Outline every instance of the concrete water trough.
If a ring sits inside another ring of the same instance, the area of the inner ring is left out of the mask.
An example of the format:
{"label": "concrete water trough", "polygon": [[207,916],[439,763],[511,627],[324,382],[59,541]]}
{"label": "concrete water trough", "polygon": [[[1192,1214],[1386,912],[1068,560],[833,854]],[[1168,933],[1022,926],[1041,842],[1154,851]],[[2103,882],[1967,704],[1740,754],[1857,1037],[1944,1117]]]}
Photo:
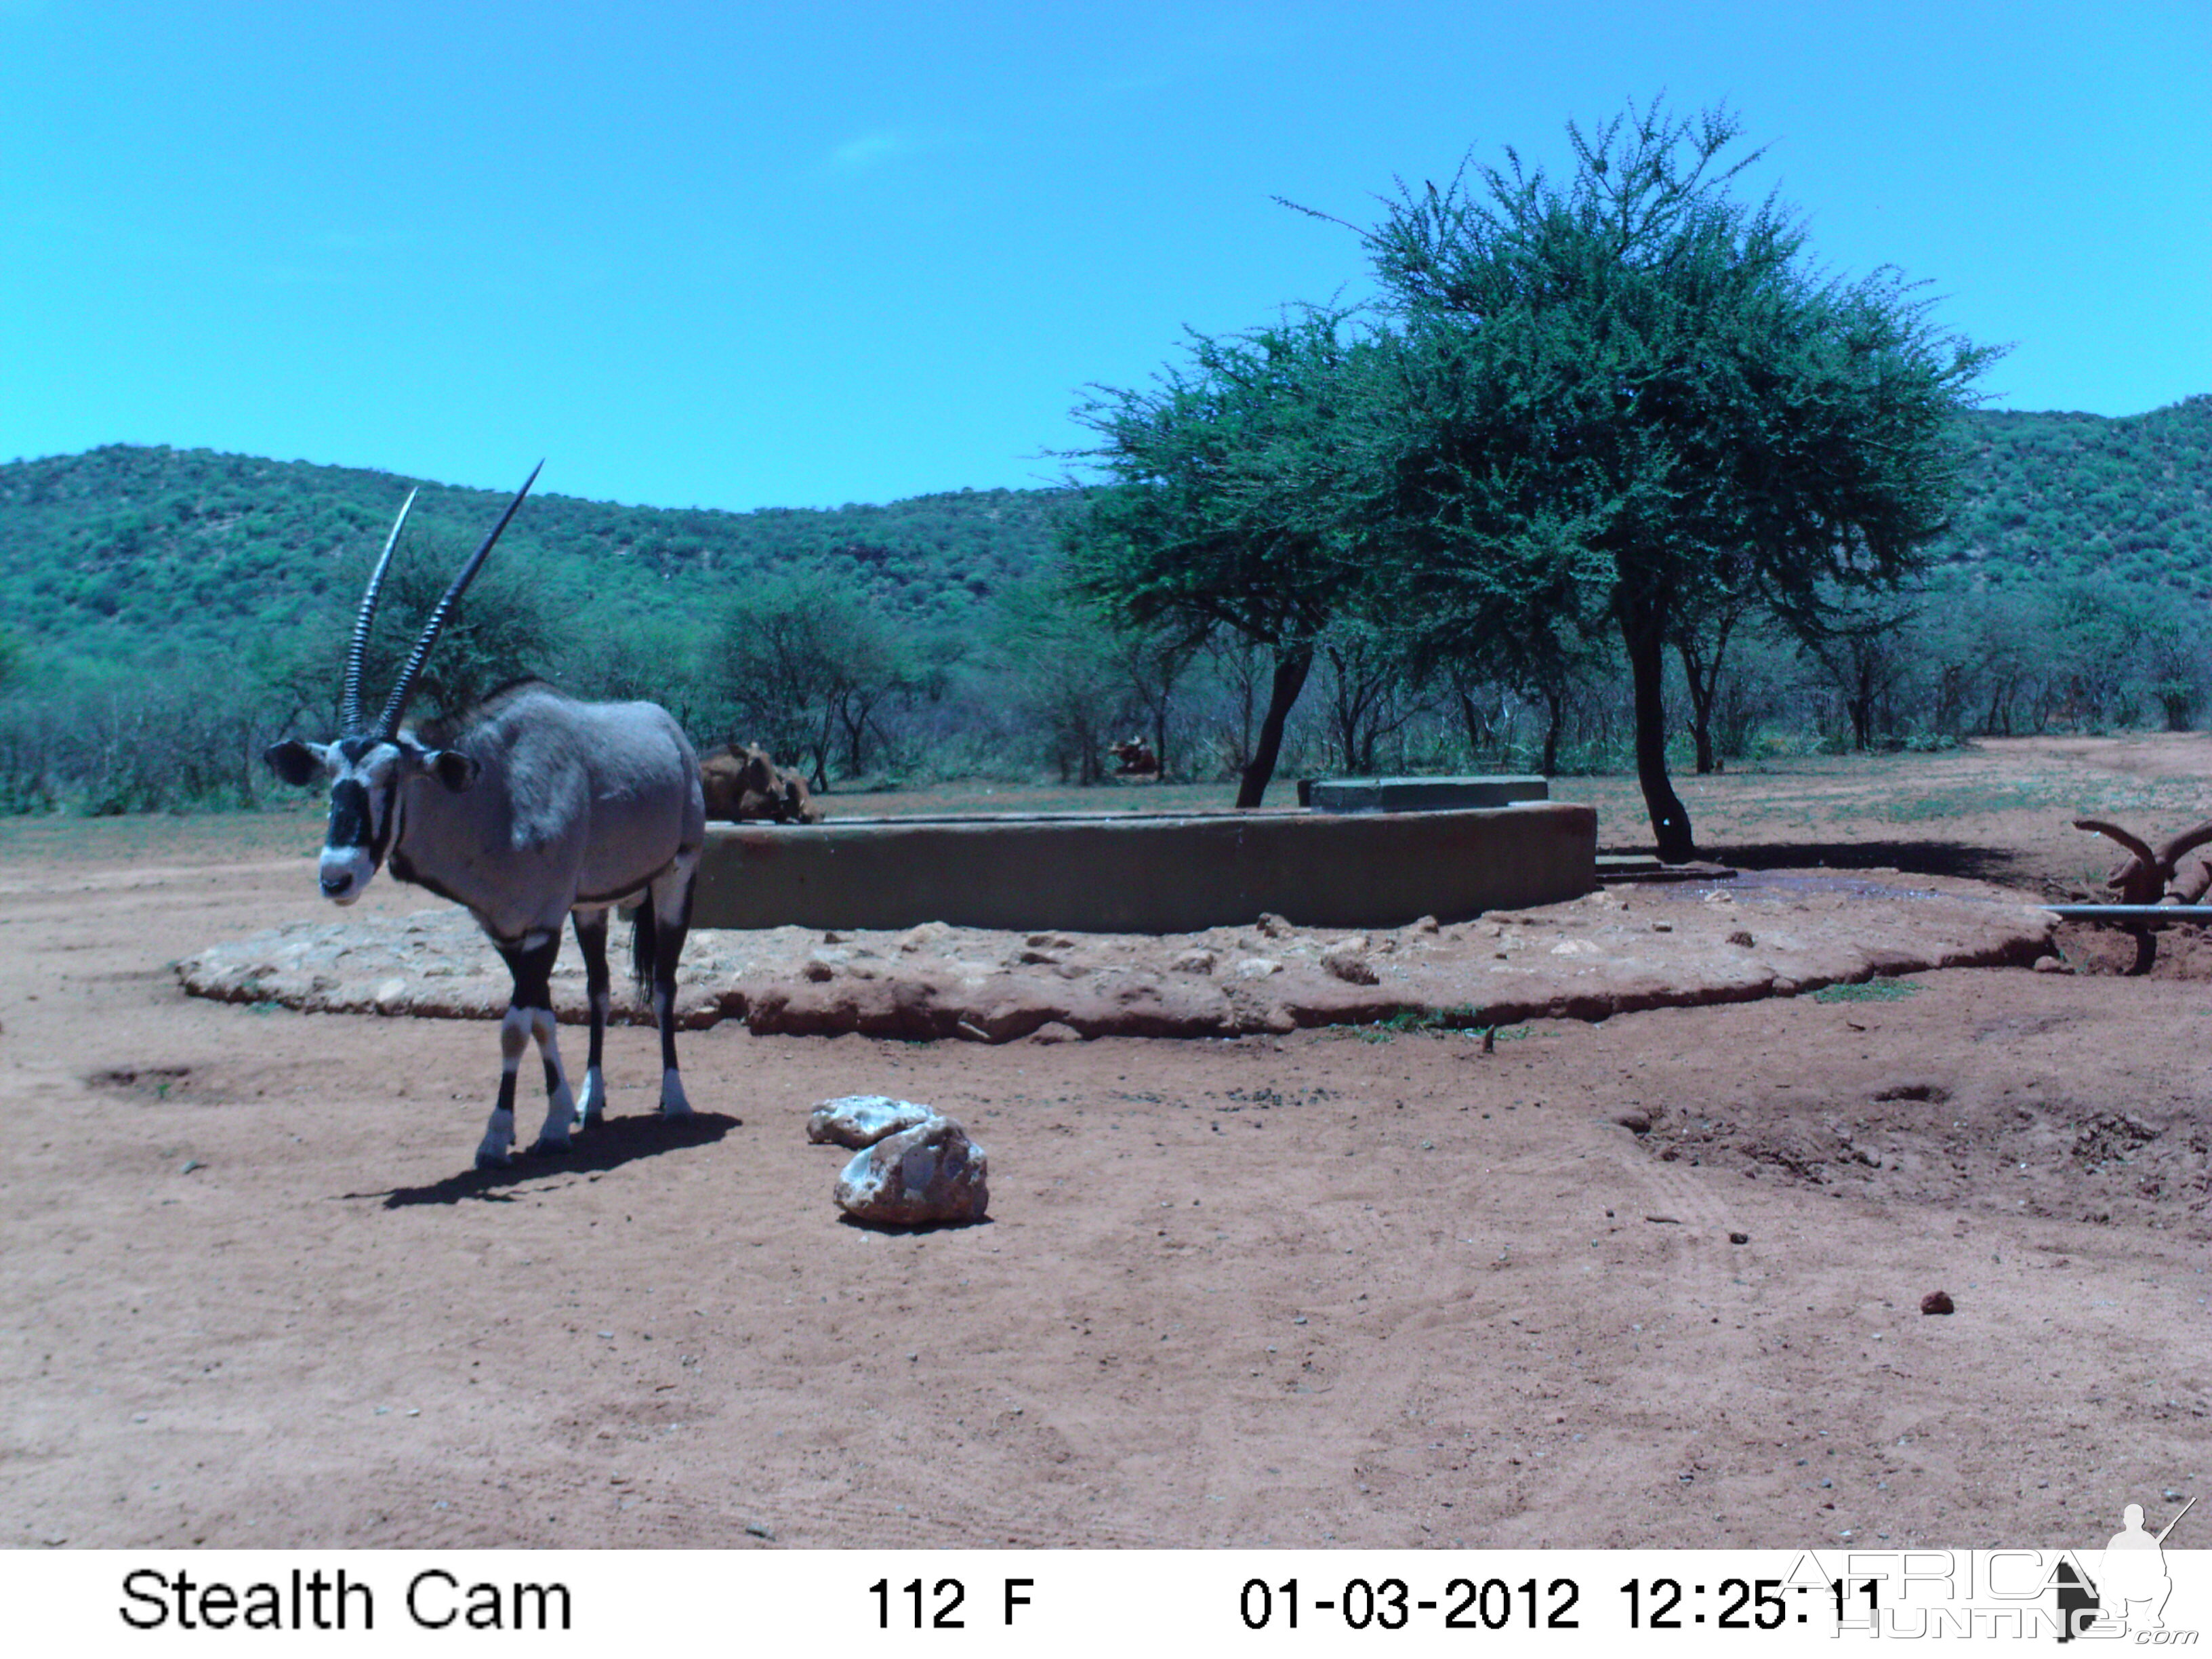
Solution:
{"label": "concrete water trough", "polygon": [[1395,927],[1431,915],[1446,922],[1493,909],[1526,908],[1572,898],[1595,888],[1595,809],[1540,799],[1469,810],[1374,811],[1340,814],[1288,810],[1167,814],[1018,814],[835,820],[812,825],[711,824],[692,916],[695,927],[750,929],[794,924],[821,928],[901,929],[932,921],[977,928],[1171,934],[1250,922],[1270,911],[1306,927]]}

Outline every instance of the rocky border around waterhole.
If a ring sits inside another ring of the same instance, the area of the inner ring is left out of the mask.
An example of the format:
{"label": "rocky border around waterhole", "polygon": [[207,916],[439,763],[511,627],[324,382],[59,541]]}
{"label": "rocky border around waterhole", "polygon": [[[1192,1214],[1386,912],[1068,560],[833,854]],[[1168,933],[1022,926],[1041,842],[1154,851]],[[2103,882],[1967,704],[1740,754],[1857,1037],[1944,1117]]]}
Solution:
{"label": "rocky border around waterhole", "polygon": [[[757,1035],[864,1035],[912,1040],[1062,1041],[1106,1036],[1227,1036],[1398,1019],[1476,1025],[1758,1000],[1937,968],[2029,965],[2054,956],[2052,918],[2010,890],[1970,881],[1869,872],[1763,872],[1723,881],[1608,886],[1569,902],[1441,925],[1432,917],[1395,929],[1320,929],[1267,915],[1250,925],[1171,936],[1005,933],[927,923],[902,931],[694,930],[679,970],[678,1019],[690,1029],[739,1018]],[[207,949],[176,964],[189,994],[315,1012],[463,1018],[497,1018],[511,989],[503,965],[464,912],[448,907],[393,919],[306,920]],[[554,969],[555,1004],[566,1023],[585,1018],[581,958],[569,947]],[[629,986],[618,982],[615,1018],[641,1024],[649,1017]]]}

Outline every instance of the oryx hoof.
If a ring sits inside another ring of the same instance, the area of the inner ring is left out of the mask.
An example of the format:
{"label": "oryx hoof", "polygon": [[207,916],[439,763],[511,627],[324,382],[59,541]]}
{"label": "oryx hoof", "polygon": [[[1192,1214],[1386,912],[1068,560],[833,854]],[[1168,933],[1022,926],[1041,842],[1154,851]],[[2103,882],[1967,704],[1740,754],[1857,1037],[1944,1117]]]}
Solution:
{"label": "oryx hoof", "polygon": [[568,1138],[556,1139],[542,1136],[529,1148],[531,1156],[557,1154],[564,1154],[572,1150],[572,1142]]}
{"label": "oryx hoof", "polygon": [[509,1150],[495,1151],[479,1147],[475,1158],[475,1168],[480,1172],[489,1172],[503,1170],[510,1166],[513,1155]]}

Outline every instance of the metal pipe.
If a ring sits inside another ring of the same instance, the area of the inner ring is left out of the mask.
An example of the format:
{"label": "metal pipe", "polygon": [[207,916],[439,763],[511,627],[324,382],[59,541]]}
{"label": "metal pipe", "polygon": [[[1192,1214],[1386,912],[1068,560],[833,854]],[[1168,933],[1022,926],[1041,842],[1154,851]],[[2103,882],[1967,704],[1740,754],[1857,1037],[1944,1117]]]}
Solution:
{"label": "metal pipe", "polygon": [[2212,921],[2212,905],[2081,904],[2049,904],[2038,907],[2055,915],[2063,920],[2129,921]]}

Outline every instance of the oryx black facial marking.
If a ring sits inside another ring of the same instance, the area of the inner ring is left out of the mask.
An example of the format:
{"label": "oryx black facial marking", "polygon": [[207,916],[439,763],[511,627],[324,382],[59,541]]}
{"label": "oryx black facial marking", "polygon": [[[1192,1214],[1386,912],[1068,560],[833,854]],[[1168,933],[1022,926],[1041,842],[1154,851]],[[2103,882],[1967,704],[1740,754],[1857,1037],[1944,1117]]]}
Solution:
{"label": "oryx black facial marking", "polygon": [[331,747],[328,763],[331,775],[330,814],[319,872],[323,894],[337,902],[349,903],[356,899],[384,863],[400,828],[400,787],[410,772],[420,768],[419,751],[404,739],[390,744],[349,738]]}
{"label": "oryx black facial marking", "polygon": [[357,848],[369,845],[375,822],[367,787],[356,778],[343,777],[334,782],[331,791],[331,808],[325,845],[335,848]]}
{"label": "oryx black facial marking", "polygon": [[[534,471],[432,612],[374,727],[362,716],[360,676],[377,599],[409,510],[403,507],[363,596],[347,656],[339,738],[329,744],[281,742],[264,757],[274,771],[295,785],[330,778],[330,820],[319,870],[324,895],[342,905],[355,901],[380,869],[464,905],[501,951],[514,982],[501,1033],[502,1069],[497,1102],[476,1156],[480,1167],[506,1163],[512,1151],[514,1080],[522,1054],[534,1041],[542,1059],[550,1108],[537,1145],[557,1149],[605,1111],[602,1046],[611,1004],[605,950],[607,907],[640,898],[637,963],[661,1030],[663,1114],[689,1113],[673,1048],[676,963],[684,940],[705,820],[696,761],[684,732],[653,703],[581,704],[535,681],[502,689],[428,742],[400,724],[434,641],[537,476]],[[559,1055],[550,985],[564,918],[571,919],[586,962],[591,1034],[582,1099],[573,1097]]]}

